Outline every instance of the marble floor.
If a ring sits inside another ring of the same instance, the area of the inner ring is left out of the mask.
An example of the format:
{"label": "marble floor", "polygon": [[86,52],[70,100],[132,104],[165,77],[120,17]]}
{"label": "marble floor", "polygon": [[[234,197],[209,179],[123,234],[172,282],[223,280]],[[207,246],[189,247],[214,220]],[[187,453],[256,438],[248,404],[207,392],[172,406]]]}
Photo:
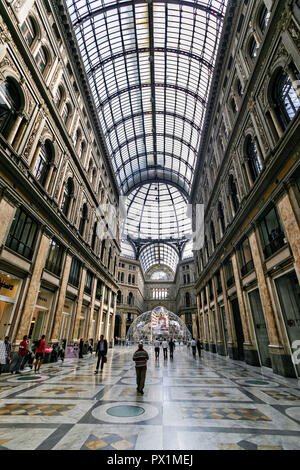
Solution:
{"label": "marble floor", "polygon": [[21,375],[1,374],[0,379],[0,449],[37,450],[134,450],[300,450],[300,380],[284,378],[274,374],[270,369],[253,367],[207,352],[202,352],[202,358],[194,358],[186,346],[177,346],[173,360],[164,360],[161,352],[159,360],[155,361],[154,352],[150,346],[146,346],[150,356],[147,373],[144,395],[136,394],[135,370],[132,355],[135,348],[117,346],[109,351],[107,363],[102,374],[94,375],[96,359],[90,356],[80,360],[68,359],[63,363],[43,364],[40,376],[26,370]]}

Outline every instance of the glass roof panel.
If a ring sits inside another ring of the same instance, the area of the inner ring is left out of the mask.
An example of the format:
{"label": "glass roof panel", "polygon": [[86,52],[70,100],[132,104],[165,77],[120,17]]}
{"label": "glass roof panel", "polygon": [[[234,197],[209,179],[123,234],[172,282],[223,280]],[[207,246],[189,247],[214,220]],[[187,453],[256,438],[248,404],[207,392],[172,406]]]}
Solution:
{"label": "glass roof panel", "polygon": [[[141,215],[136,220],[129,215],[128,230],[158,240],[170,237],[171,230],[161,223],[165,215],[165,206],[172,215],[174,224],[174,238],[187,234],[189,221],[184,214],[179,216],[181,208],[185,207],[192,183],[215,60],[228,0],[159,0],[155,1],[131,0],[66,0],[80,50],[115,172],[121,191],[129,196],[130,208],[138,205],[141,214],[143,206],[148,207],[150,200],[157,211],[157,222],[148,226]],[[151,253],[157,253],[160,260],[169,255],[168,249],[159,249],[168,245],[158,243]],[[159,205],[151,197],[155,187],[159,188]]]}

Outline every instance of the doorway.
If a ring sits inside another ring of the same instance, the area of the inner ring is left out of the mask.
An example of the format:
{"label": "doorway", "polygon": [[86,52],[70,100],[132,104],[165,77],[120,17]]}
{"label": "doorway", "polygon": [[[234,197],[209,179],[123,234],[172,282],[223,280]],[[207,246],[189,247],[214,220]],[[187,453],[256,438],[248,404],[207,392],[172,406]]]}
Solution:
{"label": "doorway", "polygon": [[[275,278],[275,283],[286,328],[292,349],[293,351],[293,343],[300,339],[300,287],[295,270],[288,273],[276,279]],[[300,364],[294,364],[297,371],[297,375],[300,376]]]}
{"label": "doorway", "polygon": [[244,359],[244,348],[243,350],[244,337],[241,320],[239,307],[237,298],[236,298],[231,301],[232,310],[234,321],[235,328],[237,341],[237,360],[239,360],[243,361]]}
{"label": "doorway", "polygon": [[259,290],[260,289],[256,289],[248,293],[251,309],[256,336],[259,352],[260,357],[261,365],[268,367],[272,367],[271,360],[268,347],[270,343],[269,339],[262,306]]}

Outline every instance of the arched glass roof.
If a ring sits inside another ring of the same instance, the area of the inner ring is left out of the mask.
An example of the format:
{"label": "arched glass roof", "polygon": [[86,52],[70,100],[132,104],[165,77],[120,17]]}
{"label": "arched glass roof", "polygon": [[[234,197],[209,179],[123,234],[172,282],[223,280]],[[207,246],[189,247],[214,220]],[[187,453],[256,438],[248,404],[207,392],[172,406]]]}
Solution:
{"label": "arched glass roof", "polygon": [[[227,0],[116,0],[66,0],[80,50],[111,158],[113,167],[122,193],[131,197],[133,205],[147,197],[146,188],[161,182],[167,192],[172,185],[188,198],[192,184],[212,75],[226,8]],[[149,231],[150,235],[156,230],[163,241],[165,235],[159,226]],[[182,226],[173,230],[179,234],[185,231],[184,220],[181,219]]]}
{"label": "arched glass roof", "polygon": [[133,239],[146,239],[150,238],[154,240],[179,239],[191,233],[191,220],[186,216],[187,206],[186,198],[176,187],[163,183],[149,183],[136,188],[132,190],[127,199],[127,216],[124,235],[129,235]]}
{"label": "arched glass roof", "polygon": [[142,250],[139,258],[143,269],[145,273],[152,267],[156,265],[161,266],[167,265],[174,273],[179,260],[178,254],[175,249],[170,245],[163,243],[152,243],[146,246]]}

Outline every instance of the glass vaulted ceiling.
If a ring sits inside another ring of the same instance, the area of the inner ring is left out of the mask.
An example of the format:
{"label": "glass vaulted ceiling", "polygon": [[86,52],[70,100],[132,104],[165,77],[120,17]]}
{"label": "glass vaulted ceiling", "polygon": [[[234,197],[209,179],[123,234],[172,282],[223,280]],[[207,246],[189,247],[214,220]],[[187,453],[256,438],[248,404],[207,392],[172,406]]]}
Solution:
{"label": "glass vaulted ceiling", "polygon": [[[69,11],[111,157],[116,176],[123,194],[129,195],[133,189],[153,181],[163,183],[167,192],[170,186],[176,187],[181,194],[188,198],[192,183],[212,74],[226,7],[227,0],[179,1],[174,0],[147,2],[140,0],[67,0]],[[148,194],[146,187],[138,190],[139,196]]]}

